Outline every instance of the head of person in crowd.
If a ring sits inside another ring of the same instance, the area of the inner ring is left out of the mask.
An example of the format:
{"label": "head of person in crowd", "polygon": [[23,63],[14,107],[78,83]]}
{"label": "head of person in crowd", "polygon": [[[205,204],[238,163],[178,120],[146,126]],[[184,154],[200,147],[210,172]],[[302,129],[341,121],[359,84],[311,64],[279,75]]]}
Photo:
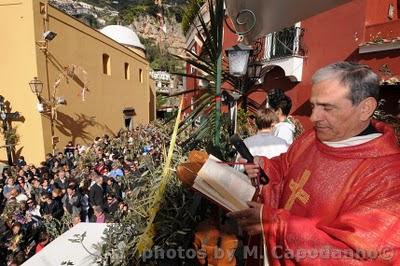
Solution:
{"label": "head of person in crowd", "polygon": [[47,153],[45,158],[47,162],[48,161],[49,161],[53,159],[53,155],[51,153]]}
{"label": "head of person in crowd", "polygon": [[107,177],[106,179],[106,183],[108,186],[112,186],[113,185],[115,180],[114,179],[113,177]]}
{"label": "head of person in crowd", "polygon": [[74,213],[72,216],[72,224],[75,225],[81,222],[81,218],[79,213]]}
{"label": "head of person in crowd", "polygon": [[62,152],[58,152],[57,157],[58,160],[62,160],[64,158],[64,154]]}
{"label": "head of person in crowd", "polygon": [[96,218],[96,223],[102,223],[106,222],[105,217],[104,211],[103,207],[99,206],[93,206],[93,211]]}
{"label": "head of person in crowd", "polygon": [[39,179],[35,177],[35,178],[32,179],[31,184],[33,188],[40,188],[40,183]]}
{"label": "head of person in crowd", "polygon": [[278,88],[275,88],[268,91],[268,107],[275,111],[277,115],[280,122],[285,121],[287,118],[291,110],[292,106],[292,101],[290,97],[286,95],[282,89]]}
{"label": "head of person in crowd", "polygon": [[268,108],[263,108],[259,110],[258,110],[256,115],[255,122],[258,130],[260,131],[264,130],[268,130],[272,131],[273,126],[278,122],[278,117],[274,111],[272,109]]}
{"label": "head of person in crowd", "polygon": [[18,177],[25,177],[25,173],[27,173],[22,169],[21,168],[18,172]]}
{"label": "head of person in crowd", "polygon": [[33,175],[37,175],[38,173],[38,169],[34,166],[36,165],[31,164],[27,165],[29,166],[29,170]]}
{"label": "head of person in crowd", "polygon": [[25,178],[22,176],[18,176],[17,181],[18,185],[20,186],[24,186],[25,182]]}
{"label": "head of person in crowd", "polygon": [[14,189],[11,189],[10,194],[10,199],[13,198],[15,199],[20,193],[19,192],[16,188],[12,188]]}
{"label": "head of person in crowd", "polygon": [[37,204],[36,200],[33,198],[28,198],[28,201],[27,199],[26,203],[28,207],[28,210],[31,210],[35,208]]}
{"label": "head of person in crowd", "polygon": [[97,176],[95,179],[96,184],[100,186],[102,186],[103,182],[104,182],[104,178],[102,176],[98,175]]}
{"label": "head of person in crowd", "polygon": [[379,94],[379,78],[368,66],[349,62],[339,62],[327,66],[317,71],[312,78],[312,92],[310,100],[312,107],[312,112],[311,119],[313,123],[317,138],[322,141],[339,141],[348,139],[357,135],[367,128],[371,121],[372,116],[377,106]]}
{"label": "head of person in crowd", "polygon": [[77,186],[74,184],[69,184],[67,188],[66,192],[69,197],[74,197],[76,195],[77,191]]}
{"label": "head of person in crowd", "polygon": [[3,179],[6,179],[11,176],[11,173],[9,169],[3,169],[2,176]]}
{"label": "head of person in crowd", "polygon": [[15,185],[15,181],[14,177],[10,176],[10,178],[9,176],[6,182],[6,185],[10,187],[13,187]]}
{"label": "head of person in crowd", "polygon": [[43,178],[41,184],[42,188],[45,189],[49,188],[50,185],[49,182],[48,178]]}
{"label": "head of person in crowd", "polygon": [[11,230],[13,235],[18,235],[20,232],[21,234],[22,224],[18,222],[15,222],[12,226]]}
{"label": "head of person in crowd", "polygon": [[36,253],[43,249],[49,242],[50,240],[50,236],[48,232],[46,231],[41,231],[39,234],[38,240],[38,244],[35,251]]}
{"label": "head of person in crowd", "polygon": [[109,193],[106,195],[106,199],[107,205],[110,205],[116,203],[117,201],[116,195],[113,193]]}
{"label": "head of person in crowd", "polygon": [[70,167],[66,164],[65,166],[64,164],[62,168],[65,173],[65,174],[69,173],[70,169]]}
{"label": "head of person in crowd", "polygon": [[58,199],[62,197],[63,193],[61,189],[59,188],[54,188],[51,193],[53,198],[54,199]]}
{"label": "head of person in crowd", "polygon": [[92,182],[96,182],[96,180],[97,180],[99,176],[96,172],[95,170],[90,170],[89,178]]}
{"label": "head of person in crowd", "polygon": [[53,200],[52,193],[48,192],[42,192],[40,200],[41,200],[41,202],[50,204],[52,201]]}
{"label": "head of person in crowd", "polygon": [[21,201],[19,202],[19,206],[18,206],[20,211],[23,213],[25,213],[29,208],[28,203],[27,203],[29,199],[29,198],[25,201]]}
{"label": "head of person in crowd", "polygon": [[65,180],[65,171],[62,169],[60,169],[57,174],[57,177],[61,180]]}

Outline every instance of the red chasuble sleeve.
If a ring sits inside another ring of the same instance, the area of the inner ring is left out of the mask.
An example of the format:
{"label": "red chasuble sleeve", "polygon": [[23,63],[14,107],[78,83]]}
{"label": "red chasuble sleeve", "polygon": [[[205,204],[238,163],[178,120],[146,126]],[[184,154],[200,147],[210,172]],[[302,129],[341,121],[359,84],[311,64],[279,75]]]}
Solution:
{"label": "red chasuble sleeve", "polygon": [[385,132],[381,137],[357,147],[334,149],[317,142],[312,133],[308,133],[303,138],[303,145],[295,145],[285,154],[270,160],[265,158],[265,170],[270,179],[270,185],[263,188],[264,203],[262,211],[263,237],[268,249],[269,262],[273,265],[400,265],[400,150],[387,128],[377,125]]}

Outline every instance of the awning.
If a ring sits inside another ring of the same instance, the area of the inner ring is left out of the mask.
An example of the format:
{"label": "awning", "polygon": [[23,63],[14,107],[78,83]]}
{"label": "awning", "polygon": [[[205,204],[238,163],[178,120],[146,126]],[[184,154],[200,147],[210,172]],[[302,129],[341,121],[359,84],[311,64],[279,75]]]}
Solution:
{"label": "awning", "polygon": [[[351,0],[269,0],[225,0],[229,16],[234,20],[239,12],[246,9],[250,10],[255,14],[256,22],[254,29],[245,36],[245,40],[249,43],[253,42],[257,39],[267,34],[295,24],[295,23],[350,1]],[[246,31],[248,24],[241,27],[237,27],[237,31]],[[243,13],[243,19],[250,19],[249,13]]]}

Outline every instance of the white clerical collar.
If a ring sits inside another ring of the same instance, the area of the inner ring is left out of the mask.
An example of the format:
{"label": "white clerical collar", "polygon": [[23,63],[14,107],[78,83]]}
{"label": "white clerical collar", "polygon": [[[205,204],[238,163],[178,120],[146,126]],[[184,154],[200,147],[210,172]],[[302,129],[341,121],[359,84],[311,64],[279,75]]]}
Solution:
{"label": "white clerical collar", "polygon": [[383,134],[381,133],[374,133],[366,135],[352,137],[348,139],[340,141],[332,142],[323,142],[325,145],[336,148],[342,147],[346,147],[358,145],[365,143],[381,136]]}

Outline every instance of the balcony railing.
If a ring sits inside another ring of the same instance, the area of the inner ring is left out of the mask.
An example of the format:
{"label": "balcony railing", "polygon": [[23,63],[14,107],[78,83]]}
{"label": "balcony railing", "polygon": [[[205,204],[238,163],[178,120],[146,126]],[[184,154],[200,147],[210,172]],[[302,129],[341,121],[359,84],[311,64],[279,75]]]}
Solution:
{"label": "balcony railing", "polygon": [[268,34],[265,40],[265,48],[264,59],[269,60],[288,57],[295,56],[304,56],[304,50],[302,44],[302,38],[304,30],[299,27],[294,26],[292,27],[286,28],[280,31]]}

